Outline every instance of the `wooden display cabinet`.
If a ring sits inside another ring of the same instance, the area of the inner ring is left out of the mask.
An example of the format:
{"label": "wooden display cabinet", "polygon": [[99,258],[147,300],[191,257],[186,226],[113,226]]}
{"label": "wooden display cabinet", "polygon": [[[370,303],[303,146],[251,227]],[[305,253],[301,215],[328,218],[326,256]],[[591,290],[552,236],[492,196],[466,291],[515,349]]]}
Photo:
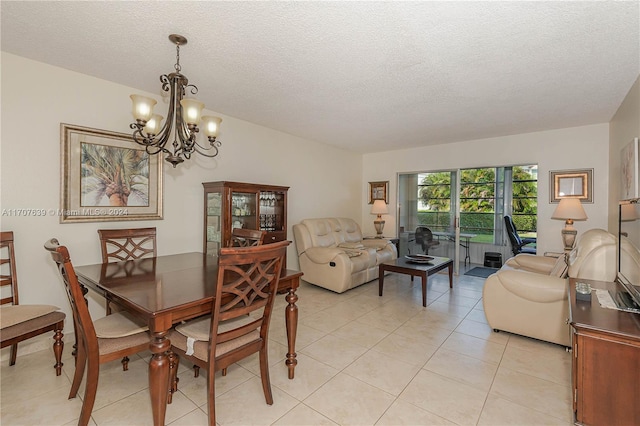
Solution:
{"label": "wooden display cabinet", "polygon": [[267,232],[264,239],[264,244],[287,240],[287,194],[289,187],[225,181],[203,183],[204,191],[204,253],[216,256],[220,248],[230,246],[232,229],[238,227],[249,229],[259,229]]}

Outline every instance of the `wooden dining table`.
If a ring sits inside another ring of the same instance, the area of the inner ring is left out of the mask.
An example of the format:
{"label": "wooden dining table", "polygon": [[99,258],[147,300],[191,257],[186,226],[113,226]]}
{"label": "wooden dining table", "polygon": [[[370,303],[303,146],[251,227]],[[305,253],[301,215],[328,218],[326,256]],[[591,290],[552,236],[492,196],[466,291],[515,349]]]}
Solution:
{"label": "wooden dining table", "polygon": [[[150,334],[150,349],[152,357],[149,363],[149,387],[151,398],[154,425],[164,425],[167,404],[169,393],[169,352],[172,345],[166,335],[173,325],[211,312],[217,283],[218,271],[217,257],[200,253],[184,253],[111,263],[105,263],[75,267],[75,271],[81,285],[108,297],[124,309],[148,323]],[[296,291],[300,282],[301,272],[283,269],[279,280],[278,293],[286,293],[285,320],[288,343],[288,351],[285,362],[288,368],[288,378],[293,380],[296,363],[295,341],[297,332],[298,314]]]}

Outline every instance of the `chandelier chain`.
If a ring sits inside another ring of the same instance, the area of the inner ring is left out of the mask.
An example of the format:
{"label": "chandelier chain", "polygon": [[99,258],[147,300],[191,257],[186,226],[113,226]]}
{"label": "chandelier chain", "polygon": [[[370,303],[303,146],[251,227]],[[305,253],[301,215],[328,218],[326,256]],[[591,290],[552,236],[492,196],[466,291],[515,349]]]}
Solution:
{"label": "chandelier chain", "polygon": [[176,72],[180,73],[181,69],[180,62],[180,45],[178,44],[176,44],[176,63],[174,67],[174,68],[176,71]]}

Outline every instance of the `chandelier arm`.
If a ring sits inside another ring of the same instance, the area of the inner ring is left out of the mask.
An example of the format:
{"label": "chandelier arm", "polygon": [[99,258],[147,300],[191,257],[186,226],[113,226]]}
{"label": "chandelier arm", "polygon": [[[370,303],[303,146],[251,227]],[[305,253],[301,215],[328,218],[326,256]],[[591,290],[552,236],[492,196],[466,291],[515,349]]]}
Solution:
{"label": "chandelier arm", "polygon": [[136,143],[145,147],[145,151],[150,155],[155,155],[161,152],[169,152],[157,144],[154,139],[144,135],[143,131],[144,125],[135,123],[130,124],[130,129],[134,129],[133,135],[133,139]]}
{"label": "chandelier arm", "polygon": [[[209,142],[210,146],[209,147],[205,147],[196,142],[194,146],[195,151],[201,155],[207,157],[212,158],[217,156],[219,152],[219,148],[223,144],[218,140],[214,138],[209,138]],[[211,154],[206,152],[214,150]]]}

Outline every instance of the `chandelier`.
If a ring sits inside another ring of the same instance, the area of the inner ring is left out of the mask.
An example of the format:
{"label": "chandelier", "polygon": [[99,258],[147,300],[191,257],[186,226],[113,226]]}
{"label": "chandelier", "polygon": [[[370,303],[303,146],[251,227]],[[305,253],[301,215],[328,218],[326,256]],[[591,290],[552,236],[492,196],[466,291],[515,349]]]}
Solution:
{"label": "chandelier", "polygon": [[[187,39],[181,35],[173,34],[168,38],[176,47],[176,57],[175,72],[161,75],[162,91],[170,92],[169,105],[166,123],[161,127],[163,116],[153,113],[153,108],[157,102],[151,98],[139,95],[131,95],[133,106],[133,115],[136,121],[130,124],[130,128],[134,130],[133,137],[135,142],[145,147],[147,153],[151,155],[166,153],[166,160],[175,167],[186,159],[190,159],[192,153],[196,152],[207,157],[216,157],[221,143],[217,139],[221,118],[210,116],[201,116],[204,104],[195,99],[184,97],[188,89],[192,95],[197,94],[198,88],[194,85],[188,83],[187,77],[180,73],[180,46],[187,44]],[[202,145],[197,142],[198,124],[202,120],[203,133],[207,136],[208,144]],[[168,142],[173,139],[172,143]]]}

